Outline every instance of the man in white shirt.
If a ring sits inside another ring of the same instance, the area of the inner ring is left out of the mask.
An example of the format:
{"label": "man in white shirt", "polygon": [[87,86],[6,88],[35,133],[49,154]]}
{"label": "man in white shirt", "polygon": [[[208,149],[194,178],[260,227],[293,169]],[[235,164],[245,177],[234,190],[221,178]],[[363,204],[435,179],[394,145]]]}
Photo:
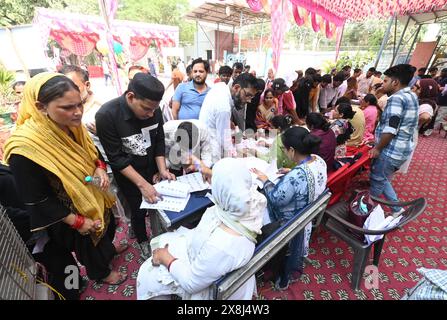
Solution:
{"label": "man in white shirt", "polygon": [[231,137],[231,119],[232,107],[239,109],[243,108],[246,103],[250,102],[256,93],[257,79],[249,73],[245,73],[240,75],[236,78],[231,86],[227,86],[224,82],[218,83],[209,91],[204,101],[200,112],[199,119],[208,129],[212,147],[212,162],[215,163],[220,159],[234,154]]}
{"label": "man in white shirt", "polygon": [[335,101],[339,98],[343,96],[346,92],[347,88],[347,85],[346,72],[341,71],[343,72],[336,73],[338,74],[333,78],[333,87],[337,89],[336,94]]}
{"label": "man in white shirt", "polygon": [[320,110],[321,112],[325,112],[326,109],[334,106],[338,98],[344,95],[346,88],[340,88],[344,80],[344,76],[342,74],[338,74],[331,79],[331,75],[324,75],[322,78],[319,100]]}
{"label": "man in white shirt", "polygon": [[358,79],[358,91],[359,95],[365,95],[369,93],[371,89],[372,83],[373,85],[374,76],[373,76],[376,71],[375,67],[370,67],[372,68],[369,68],[366,74],[362,74]]}
{"label": "man in white shirt", "polygon": [[325,111],[328,105],[335,95],[335,90],[333,90],[332,85],[332,77],[330,74],[326,74],[322,76],[322,79],[320,85],[320,91],[318,100],[318,104],[321,112]]}
{"label": "man in white shirt", "polygon": [[195,119],[185,121],[183,120],[174,120],[166,122],[163,126],[165,137],[166,158],[167,166],[175,175],[183,175],[183,168],[188,173],[194,172],[198,170],[191,162],[190,155],[193,155],[204,163],[208,167],[212,167],[212,153],[210,137],[207,129],[203,123]]}

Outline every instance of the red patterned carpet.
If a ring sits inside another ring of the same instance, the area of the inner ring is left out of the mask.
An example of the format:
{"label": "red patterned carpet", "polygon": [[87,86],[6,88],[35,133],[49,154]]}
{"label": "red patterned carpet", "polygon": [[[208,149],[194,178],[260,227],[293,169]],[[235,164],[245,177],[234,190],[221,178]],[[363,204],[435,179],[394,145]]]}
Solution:
{"label": "red patterned carpet", "polygon": [[[428,200],[428,207],[420,217],[400,230],[388,235],[383,250],[379,267],[379,289],[366,289],[363,282],[357,291],[350,290],[350,282],[353,257],[351,248],[324,230],[313,237],[309,257],[311,263],[306,265],[304,273],[300,279],[290,285],[287,291],[274,291],[271,282],[258,283],[258,299],[317,300],[388,300],[399,299],[419,281],[420,277],[416,269],[420,267],[447,269],[447,218],[444,214],[447,210],[447,139],[435,132],[429,138],[421,137],[409,171],[406,175],[396,175],[393,185],[402,201],[423,196]],[[113,261],[113,265],[128,273],[129,277],[127,281],[119,286],[99,285],[90,281],[88,287],[81,297],[85,299],[136,299],[135,287],[138,268],[143,262],[139,255],[139,250],[132,247]],[[127,226],[122,224],[117,231],[117,240],[121,240],[126,236]],[[135,246],[135,242],[129,242]]]}

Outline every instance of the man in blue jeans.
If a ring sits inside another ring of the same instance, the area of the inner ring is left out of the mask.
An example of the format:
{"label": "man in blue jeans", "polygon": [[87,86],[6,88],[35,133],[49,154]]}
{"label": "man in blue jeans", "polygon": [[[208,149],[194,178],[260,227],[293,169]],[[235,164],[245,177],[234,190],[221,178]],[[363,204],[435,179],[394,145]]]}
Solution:
{"label": "man in blue jeans", "polygon": [[[369,151],[370,157],[374,159],[372,163],[370,177],[371,184],[370,191],[371,195],[378,197],[383,194],[388,201],[398,201],[398,198],[391,184],[392,176],[409,157],[414,148],[414,143],[413,139],[418,122],[418,111],[419,105],[417,97],[408,86],[417,68],[407,64],[400,64],[390,68],[384,72],[385,76],[382,87],[385,93],[389,95],[388,101],[375,132],[376,142],[375,147]],[[392,207],[393,216],[398,216],[404,209],[400,207]]]}

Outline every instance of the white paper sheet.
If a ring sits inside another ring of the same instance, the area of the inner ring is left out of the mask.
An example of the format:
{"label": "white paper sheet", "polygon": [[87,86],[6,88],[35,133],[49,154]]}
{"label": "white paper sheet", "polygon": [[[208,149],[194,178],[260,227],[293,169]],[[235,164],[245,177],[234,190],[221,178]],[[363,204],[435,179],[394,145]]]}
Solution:
{"label": "white paper sheet", "polygon": [[[273,160],[270,164],[264,160],[254,157],[249,157],[245,158],[242,158],[244,163],[248,169],[255,168],[262,172],[274,183],[278,182],[278,178],[282,176],[282,174],[277,174],[278,170],[276,160]],[[258,179],[256,174],[251,173],[252,177],[252,182],[262,189],[263,183]]]}
{"label": "white paper sheet", "polygon": [[[370,214],[364,224],[363,228],[371,230],[381,230],[390,228],[394,226],[401,220],[402,216],[400,216],[397,218],[393,218],[393,216],[389,216],[385,218],[383,208],[378,204]],[[384,237],[382,235],[365,235],[366,241],[370,244]]]}
{"label": "white paper sheet", "polygon": [[181,198],[186,198],[188,195],[190,191],[190,187],[188,184],[180,182],[181,181],[172,181],[164,180],[154,185],[154,187],[157,191],[157,192],[163,196],[167,196]]}
{"label": "white paper sheet", "polygon": [[189,193],[188,196],[184,198],[173,197],[167,196],[163,196],[163,200],[159,200],[157,203],[153,204],[148,203],[143,197],[142,202],[140,208],[141,209],[149,209],[164,210],[176,212],[179,212],[185,209],[190,197]]}
{"label": "white paper sheet", "polygon": [[193,173],[177,177],[177,181],[188,185],[189,187],[189,192],[193,192],[205,190],[210,188],[210,187],[209,183],[203,181],[202,173],[198,172],[194,172],[196,173]]}

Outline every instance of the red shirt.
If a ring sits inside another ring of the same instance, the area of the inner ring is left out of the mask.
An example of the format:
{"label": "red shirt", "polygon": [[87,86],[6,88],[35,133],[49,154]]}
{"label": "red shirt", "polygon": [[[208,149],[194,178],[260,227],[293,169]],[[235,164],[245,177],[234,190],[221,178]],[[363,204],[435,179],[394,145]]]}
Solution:
{"label": "red shirt", "polygon": [[288,90],[278,97],[278,102],[279,100],[278,107],[278,114],[282,114],[283,115],[290,112],[291,111],[296,109],[296,103],[293,94],[290,90]]}

